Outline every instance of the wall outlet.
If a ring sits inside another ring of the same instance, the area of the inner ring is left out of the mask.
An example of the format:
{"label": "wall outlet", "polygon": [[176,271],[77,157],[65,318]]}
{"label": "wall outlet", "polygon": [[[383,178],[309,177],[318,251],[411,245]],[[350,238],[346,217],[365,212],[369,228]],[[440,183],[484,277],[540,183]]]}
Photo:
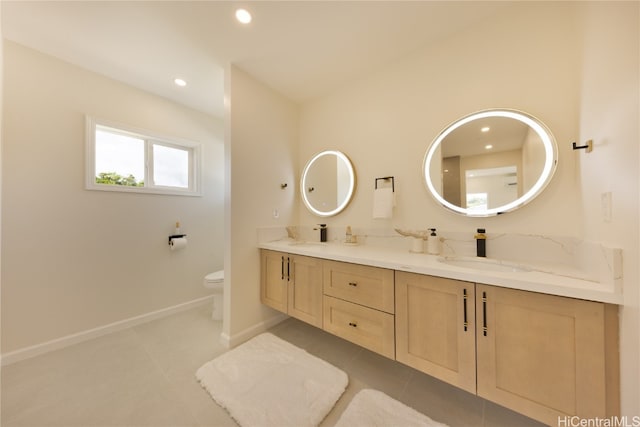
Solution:
{"label": "wall outlet", "polygon": [[273,209],[273,214],[272,214],[274,219],[278,219],[279,217],[279,210],[277,209]]}
{"label": "wall outlet", "polygon": [[612,220],[612,192],[606,192],[601,194],[601,202],[602,218],[605,223],[610,223]]}

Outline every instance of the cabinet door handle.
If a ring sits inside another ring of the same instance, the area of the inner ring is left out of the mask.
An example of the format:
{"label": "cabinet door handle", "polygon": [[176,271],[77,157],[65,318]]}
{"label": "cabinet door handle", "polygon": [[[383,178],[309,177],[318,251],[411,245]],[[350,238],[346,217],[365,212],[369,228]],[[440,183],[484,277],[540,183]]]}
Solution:
{"label": "cabinet door handle", "polygon": [[281,259],[281,280],[284,280],[284,256],[282,256]]}
{"label": "cabinet door handle", "polygon": [[355,327],[353,328],[357,327],[357,323],[353,322],[349,322],[348,324],[350,325],[348,326]]}
{"label": "cabinet door handle", "polygon": [[349,282],[348,285],[353,287],[357,287],[357,283],[355,282]]}
{"label": "cabinet door handle", "polygon": [[287,281],[290,281],[290,262],[291,262],[289,257],[287,257]]}
{"label": "cabinet door handle", "polygon": [[467,306],[467,302],[468,298],[467,291],[466,289],[463,289],[463,330],[466,332],[468,329]]}
{"label": "cabinet door handle", "polygon": [[483,315],[483,335],[487,337],[487,330],[488,332],[487,323],[487,299],[486,292],[483,292],[482,295]]}

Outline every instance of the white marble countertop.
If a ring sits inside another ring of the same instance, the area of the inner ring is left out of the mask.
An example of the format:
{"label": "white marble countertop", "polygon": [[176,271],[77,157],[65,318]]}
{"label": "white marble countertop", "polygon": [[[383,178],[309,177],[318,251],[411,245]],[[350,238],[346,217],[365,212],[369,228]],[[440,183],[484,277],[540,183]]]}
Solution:
{"label": "white marble countertop", "polygon": [[[441,262],[442,258],[438,256],[368,245],[348,245],[336,242],[326,243],[311,242],[305,243],[284,239],[282,240],[259,243],[259,248],[307,256],[416,273],[528,291],[615,304],[622,304],[622,294],[615,291],[614,287],[597,282],[572,277],[572,271],[553,273],[542,271],[534,266],[518,265],[526,267],[526,271],[495,271],[456,266]],[[487,259],[488,263],[499,263],[499,261]]]}

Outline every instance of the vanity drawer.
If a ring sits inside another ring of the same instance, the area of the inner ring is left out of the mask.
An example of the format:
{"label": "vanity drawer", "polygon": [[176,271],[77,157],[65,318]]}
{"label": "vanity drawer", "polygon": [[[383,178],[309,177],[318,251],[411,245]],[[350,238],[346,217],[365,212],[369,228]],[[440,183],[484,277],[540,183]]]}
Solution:
{"label": "vanity drawer", "polygon": [[325,260],[323,275],[323,290],[324,294],[394,314],[395,307],[394,300],[394,275],[393,270],[367,266]]}
{"label": "vanity drawer", "polygon": [[324,295],[323,300],[323,329],[331,333],[391,359],[395,359],[395,349],[394,316],[390,314]]}

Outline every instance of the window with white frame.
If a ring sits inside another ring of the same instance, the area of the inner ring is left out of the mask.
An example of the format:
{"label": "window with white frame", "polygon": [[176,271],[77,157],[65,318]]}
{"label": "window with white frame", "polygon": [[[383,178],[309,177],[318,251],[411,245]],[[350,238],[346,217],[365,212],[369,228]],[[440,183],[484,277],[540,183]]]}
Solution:
{"label": "window with white frame", "polygon": [[87,117],[86,189],[131,192],[144,192],[158,194],[191,195],[200,195],[199,177],[200,145],[193,142],[158,136],[148,132]]}

